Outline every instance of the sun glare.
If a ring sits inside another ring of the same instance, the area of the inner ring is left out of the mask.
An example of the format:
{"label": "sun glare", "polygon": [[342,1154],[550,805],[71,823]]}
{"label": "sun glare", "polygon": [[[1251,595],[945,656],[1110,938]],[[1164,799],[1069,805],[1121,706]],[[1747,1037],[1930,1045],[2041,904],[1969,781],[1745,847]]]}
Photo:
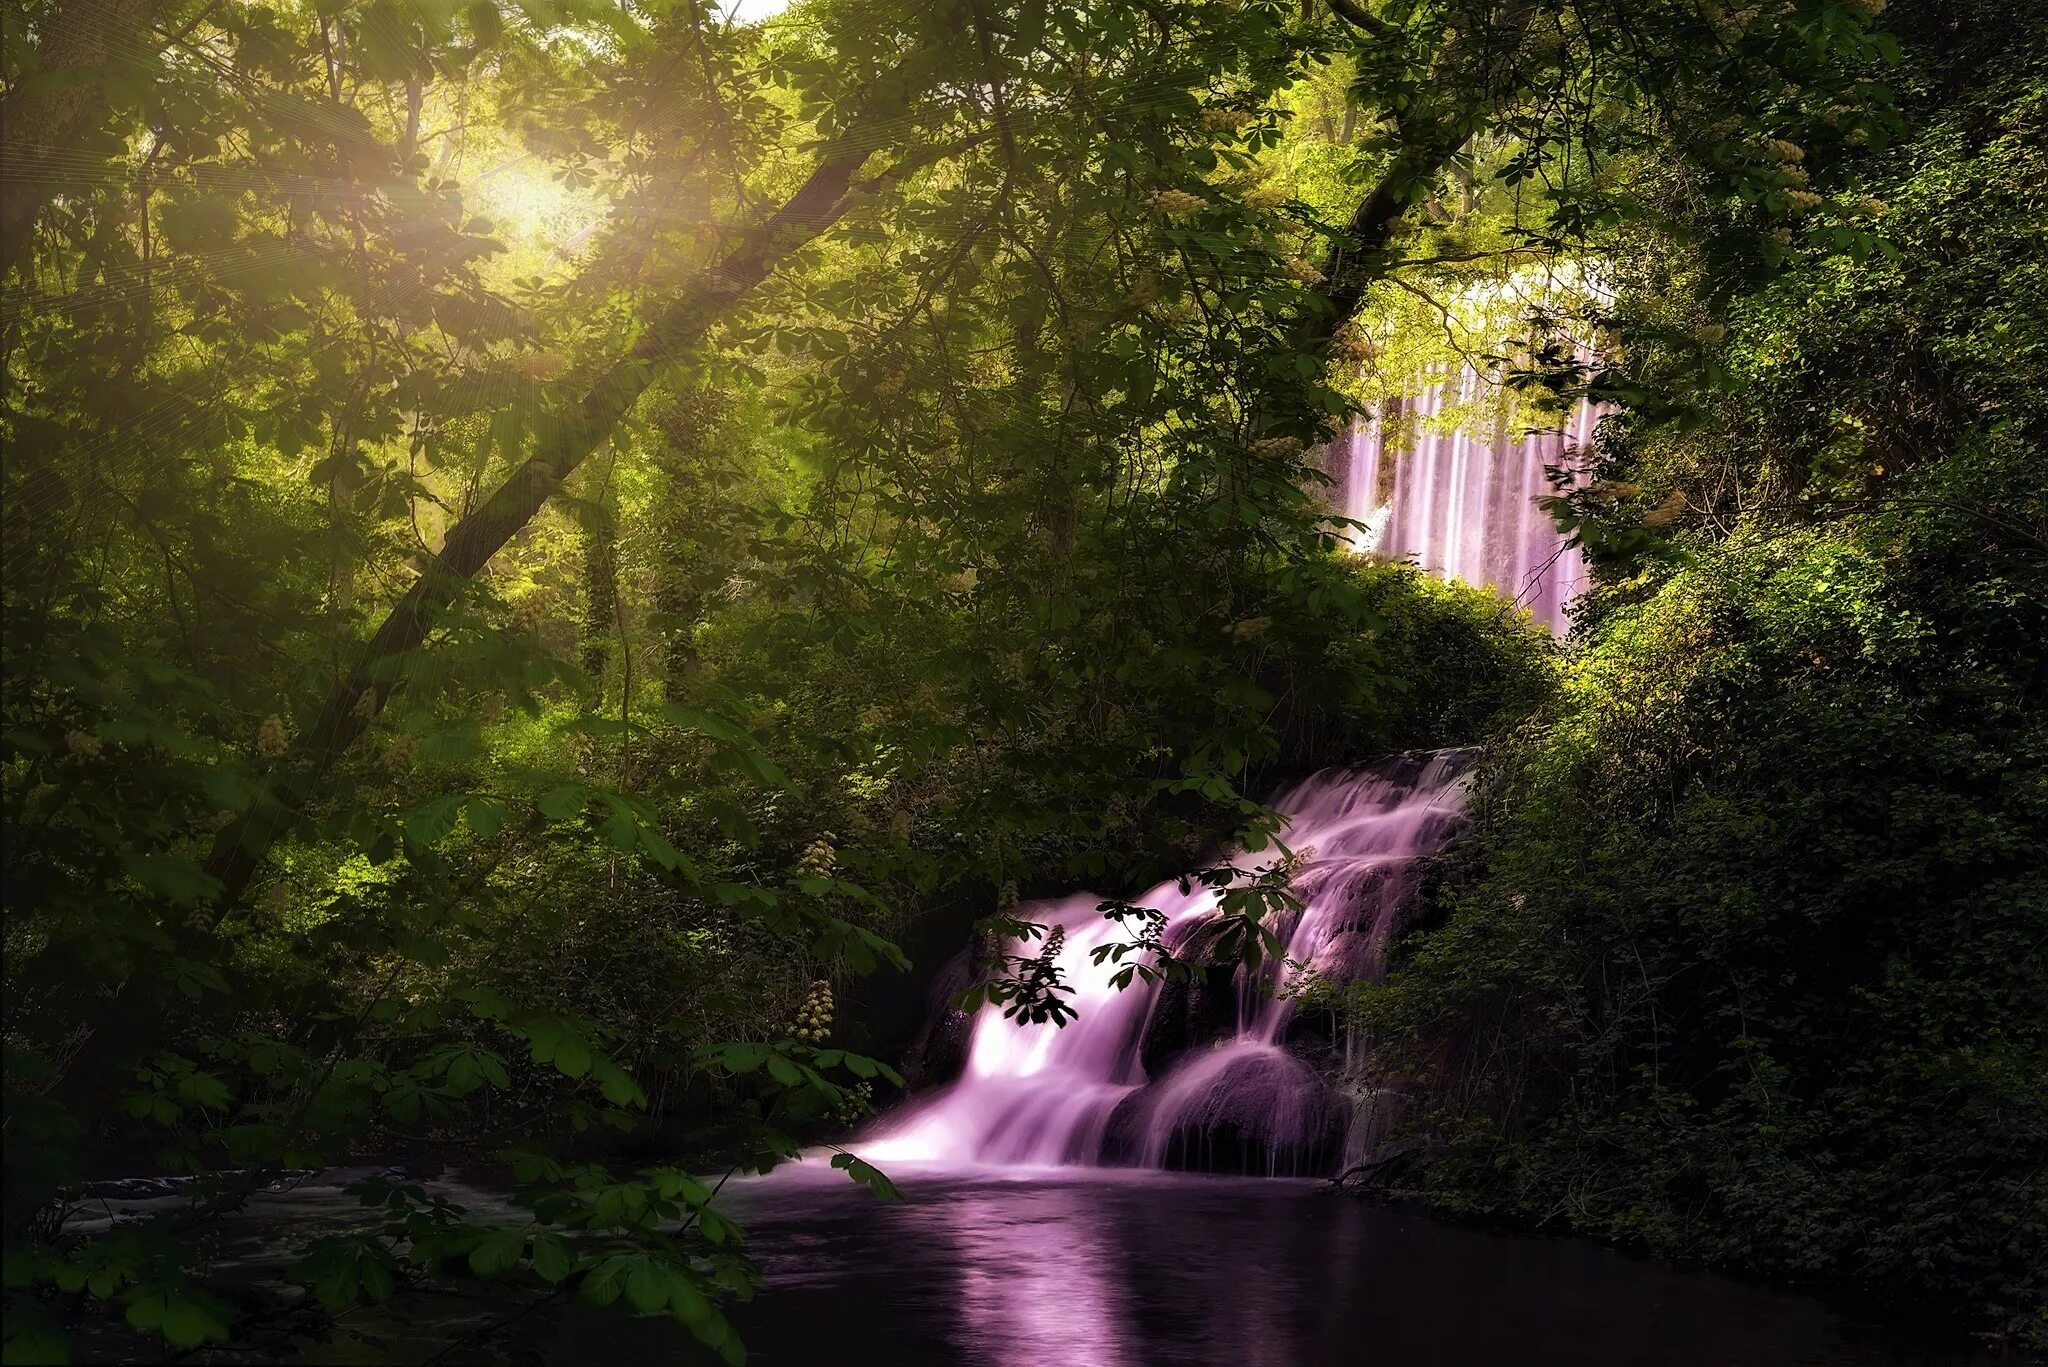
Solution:
{"label": "sun glare", "polygon": [[600,197],[588,190],[566,186],[539,160],[530,156],[513,159],[481,175],[466,188],[473,211],[491,220],[514,258],[569,256],[602,223],[605,211]]}

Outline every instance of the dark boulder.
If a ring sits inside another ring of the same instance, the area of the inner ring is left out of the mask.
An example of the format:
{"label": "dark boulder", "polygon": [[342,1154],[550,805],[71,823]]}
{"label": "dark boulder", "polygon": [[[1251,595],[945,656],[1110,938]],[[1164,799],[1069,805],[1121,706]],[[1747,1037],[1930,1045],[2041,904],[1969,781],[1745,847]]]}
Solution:
{"label": "dark boulder", "polygon": [[1309,1064],[1274,1046],[1237,1043],[1185,1056],[1170,1074],[1121,1101],[1107,1123],[1102,1152],[1104,1163],[1261,1175],[1316,1175],[1334,1171],[1343,1154],[1350,1109]]}

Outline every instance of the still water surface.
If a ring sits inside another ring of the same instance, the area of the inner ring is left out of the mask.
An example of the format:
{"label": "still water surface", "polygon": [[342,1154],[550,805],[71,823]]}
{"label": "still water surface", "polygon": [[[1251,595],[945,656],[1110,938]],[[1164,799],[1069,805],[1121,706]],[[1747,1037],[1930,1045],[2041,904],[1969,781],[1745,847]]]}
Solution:
{"label": "still water surface", "polygon": [[[888,1205],[818,1163],[727,1183],[721,1203],[744,1228],[768,1284],[757,1300],[731,1309],[755,1365],[775,1367],[1390,1367],[1513,1364],[1517,1367],[1950,1367],[2000,1360],[1840,1314],[1809,1298],[1703,1272],[1678,1270],[1579,1242],[1471,1230],[1332,1194],[1321,1182],[1070,1169],[974,1174],[891,1168],[907,1201]],[[601,1367],[700,1363],[706,1356],[676,1324],[572,1305],[520,1318],[506,1333],[480,1334],[518,1308],[490,1295],[414,1296],[349,1314],[340,1337],[292,1359],[309,1364],[534,1364]],[[261,1196],[220,1230],[219,1254],[249,1280],[268,1280],[306,1239],[365,1226],[364,1210],[330,1177],[283,1195]],[[523,1218],[496,1189],[454,1181],[428,1184],[481,1217]]]}
{"label": "still water surface", "polygon": [[1475,1231],[1334,1195],[1318,1182],[1151,1174],[1018,1177],[896,1174],[908,1201],[885,1207],[798,1170],[727,1190],[769,1281],[769,1291],[734,1316],[758,1363],[960,1364],[964,1367],[1347,1367],[1351,1364],[1570,1364],[1574,1367],[1964,1363],[1971,1357],[1950,1347],[1935,1350],[1831,1312],[1811,1299],[1709,1274],[1676,1270],[1584,1243]]}

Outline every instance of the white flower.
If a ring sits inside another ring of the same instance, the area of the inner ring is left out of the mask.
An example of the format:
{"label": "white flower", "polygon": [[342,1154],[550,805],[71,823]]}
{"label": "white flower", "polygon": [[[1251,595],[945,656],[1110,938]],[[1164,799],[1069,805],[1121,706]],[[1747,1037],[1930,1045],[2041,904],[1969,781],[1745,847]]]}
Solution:
{"label": "white flower", "polygon": [[256,747],[259,753],[267,757],[276,757],[284,754],[290,748],[290,740],[284,724],[278,714],[271,714],[260,724],[256,738]]}
{"label": "white flower", "polygon": [[1175,215],[1191,213],[1207,206],[1207,200],[1191,193],[1177,189],[1161,189],[1147,196],[1145,202],[1156,212],[1167,215]]}
{"label": "white flower", "polygon": [[1283,271],[1289,278],[1302,283],[1312,285],[1323,283],[1325,276],[1319,269],[1302,257],[1290,256],[1283,261]]}

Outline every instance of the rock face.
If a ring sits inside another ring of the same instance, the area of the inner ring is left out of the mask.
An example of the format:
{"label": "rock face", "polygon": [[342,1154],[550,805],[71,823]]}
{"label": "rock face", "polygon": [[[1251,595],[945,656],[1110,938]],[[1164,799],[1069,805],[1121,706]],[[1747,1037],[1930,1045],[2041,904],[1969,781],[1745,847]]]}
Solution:
{"label": "rock face", "polygon": [[955,954],[936,972],[928,990],[926,1016],[905,1051],[900,1070],[909,1089],[923,1089],[955,1080],[964,1072],[971,1047],[974,1019],[951,1003],[958,994],[972,984],[976,967],[986,956],[985,947],[976,942]]}
{"label": "rock face", "polygon": [[1231,1172],[1261,1175],[1304,1175],[1331,1171],[1343,1153],[1349,1109],[1312,1067],[1283,1048],[1238,1040],[1186,1055],[1171,1073],[1125,1099],[1111,1116],[1104,1143],[1104,1162],[1173,1169]]}
{"label": "rock face", "polygon": [[1171,952],[1194,965],[1189,978],[1162,982],[1140,1043],[1140,1061],[1146,1076],[1161,1077],[1178,1056],[1232,1036],[1239,1027],[1240,997],[1233,965],[1216,953],[1219,927],[1213,915],[1196,918],[1171,928],[1165,940]]}

